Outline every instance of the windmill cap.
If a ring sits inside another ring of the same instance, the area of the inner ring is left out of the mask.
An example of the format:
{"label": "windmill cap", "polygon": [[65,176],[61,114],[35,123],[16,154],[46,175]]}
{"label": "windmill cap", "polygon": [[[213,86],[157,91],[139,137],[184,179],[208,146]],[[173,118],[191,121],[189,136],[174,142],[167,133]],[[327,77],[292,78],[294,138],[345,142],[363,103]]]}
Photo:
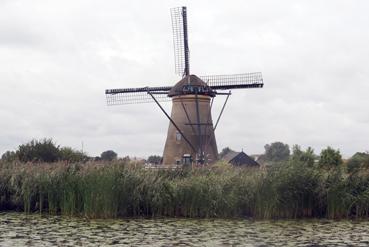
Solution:
{"label": "windmill cap", "polygon": [[181,95],[192,94],[208,95],[214,98],[215,94],[214,92],[205,82],[195,75],[189,75],[183,78],[172,87],[168,94],[169,98],[170,97]]}

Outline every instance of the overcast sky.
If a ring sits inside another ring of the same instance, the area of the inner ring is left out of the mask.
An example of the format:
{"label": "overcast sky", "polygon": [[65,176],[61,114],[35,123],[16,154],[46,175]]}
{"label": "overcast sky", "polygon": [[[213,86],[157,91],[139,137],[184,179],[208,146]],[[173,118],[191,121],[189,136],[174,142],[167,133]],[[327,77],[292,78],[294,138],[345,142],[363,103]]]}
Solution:
{"label": "overcast sky", "polygon": [[[169,122],[155,104],[131,105],[108,107],[105,100],[104,89],[111,88],[172,85],[180,79],[174,72],[174,64],[170,14],[169,8],[186,5],[188,9],[189,32],[192,73],[200,75],[229,74],[262,71],[265,85],[263,89],[234,90],[216,132],[218,149],[228,146],[236,150],[243,150],[250,154],[263,153],[265,143],[281,141],[290,145],[299,144],[304,148],[312,146],[318,154],[321,149],[329,145],[339,149],[347,157],[358,151],[369,151],[369,1],[341,0],[299,0],[279,1],[272,0],[236,1],[151,1],[65,0],[61,1],[43,0],[0,0],[0,155],[7,150],[14,150],[21,144],[31,140],[49,137],[61,145],[81,149],[83,143],[85,151],[91,155],[98,155],[105,150],[112,149],[122,156],[126,155],[144,157],[151,154],[162,154]],[[217,118],[224,97],[218,96],[212,118]],[[165,103],[166,110],[170,111],[171,103]]]}

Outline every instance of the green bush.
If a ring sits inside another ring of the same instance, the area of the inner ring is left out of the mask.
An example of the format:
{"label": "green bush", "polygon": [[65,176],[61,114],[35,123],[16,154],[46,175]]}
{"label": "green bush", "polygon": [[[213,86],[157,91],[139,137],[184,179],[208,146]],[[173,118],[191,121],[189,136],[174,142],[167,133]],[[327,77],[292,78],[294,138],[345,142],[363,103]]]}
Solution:
{"label": "green bush", "polygon": [[319,162],[320,167],[328,169],[335,168],[339,166],[343,163],[342,158],[342,157],[339,150],[336,150],[328,146],[327,148],[322,150],[320,155]]}
{"label": "green bush", "polygon": [[15,152],[13,151],[7,151],[2,155],[1,160],[7,162],[12,162],[17,160],[17,156]]}
{"label": "green bush", "polygon": [[40,162],[54,162],[58,160],[59,160],[59,146],[55,146],[57,145],[50,139],[44,139],[42,140],[33,140],[28,143],[20,145],[17,151],[16,150],[16,154],[19,160],[23,162],[31,162],[35,161]]}
{"label": "green bush", "polygon": [[307,166],[311,167],[314,166],[315,162],[316,156],[314,153],[314,150],[310,147],[307,148],[306,151],[301,150],[301,147],[297,145],[294,145],[292,148],[292,153],[291,157],[290,157],[292,161],[298,163],[302,163]]}
{"label": "green bush", "polygon": [[162,160],[162,156],[156,155],[150,155],[147,160],[147,162],[153,164],[157,164],[155,165],[161,164]]}
{"label": "green bush", "polygon": [[59,160],[63,161],[76,162],[81,162],[86,161],[88,160],[88,156],[83,153],[79,151],[77,151],[69,147],[61,147],[59,151]]}
{"label": "green bush", "polygon": [[346,166],[349,173],[357,172],[363,169],[368,169],[369,167],[369,153],[356,152],[349,160],[348,159]]}
{"label": "green bush", "polygon": [[21,161],[22,162],[54,162],[58,161],[79,162],[87,161],[89,159],[87,155],[79,151],[77,151],[69,147],[61,147],[53,142],[52,139],[45,139],[39,140],[31,140],[30,142],[20,145],[16,151],[8,151],[3,154],[1,158],[2,161],[7,162]]}
{"label": "green bush", "polygon": [[101,160],[106,161],[112,161],[117,159],[117,153],[111,150],[106,150],[108,151],[103,151],[105,152],[101,153]]}
{"label": "green bush", "polygon": [[290,150],[288,144],[285,144],[281,142],[273,142],[275,143],[267,144],[264,146],[265,150],[265,152],[261,157],[263,161],[279,162],[288,160],[290,155]]}

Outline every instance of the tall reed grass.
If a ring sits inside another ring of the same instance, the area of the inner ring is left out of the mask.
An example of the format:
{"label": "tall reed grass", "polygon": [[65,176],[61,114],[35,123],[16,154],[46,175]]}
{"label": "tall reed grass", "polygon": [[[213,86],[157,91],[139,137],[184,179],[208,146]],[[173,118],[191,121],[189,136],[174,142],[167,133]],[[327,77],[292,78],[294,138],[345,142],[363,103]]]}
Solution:
{"label": "tall reed grass", "polygon": [[227,164],[219,163],[211,167],[191,170],[149,170],[124,163],[106,163],[68,164],[63,163],[45,164],[32,164],[0,163],[0,210],[11,210],[24,211],[28,213],[35,212],[95,218],[139,217],[251,217],[264,219],[279,218],[324,217],[330,218],[369,217],[369,175],[365,172],[357,172],[353,174],[346,174],[339,168],[332,170],[324,170],[307,166],[302,163],[290,162],[275,165],[267,169],[243,168],[232,168]]}

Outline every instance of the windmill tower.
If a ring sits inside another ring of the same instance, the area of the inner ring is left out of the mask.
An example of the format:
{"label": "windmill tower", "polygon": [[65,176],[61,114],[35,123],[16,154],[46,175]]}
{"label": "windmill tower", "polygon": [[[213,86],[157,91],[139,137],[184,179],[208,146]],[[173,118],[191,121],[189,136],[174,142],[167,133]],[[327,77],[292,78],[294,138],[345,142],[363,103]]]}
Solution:
{"label": "windmill tower", "polygon": [[[178,164],[210,164],[216,161],[218,157],[218,151],[214,132],[218,124],[229,97],[232,89],[259,88],[263,87],[263,80],[260,72],[228,75],[197,76],[190,73],[187,19],[187,11],[186,7],[171,8],[171,13],[173,33],[173,39],[175,55],[175,72],[183,78],[173,86],[109,89],[105,91],[108,105],[118,105],[155,102],[170,121],[163,156],[163,164],[167,165]],[[216,95],[226,95],[223,107],[214,125],[211,113],[214,99]],[[172,110],[170,115],[166,112],[159,102],[172,100]]]}

